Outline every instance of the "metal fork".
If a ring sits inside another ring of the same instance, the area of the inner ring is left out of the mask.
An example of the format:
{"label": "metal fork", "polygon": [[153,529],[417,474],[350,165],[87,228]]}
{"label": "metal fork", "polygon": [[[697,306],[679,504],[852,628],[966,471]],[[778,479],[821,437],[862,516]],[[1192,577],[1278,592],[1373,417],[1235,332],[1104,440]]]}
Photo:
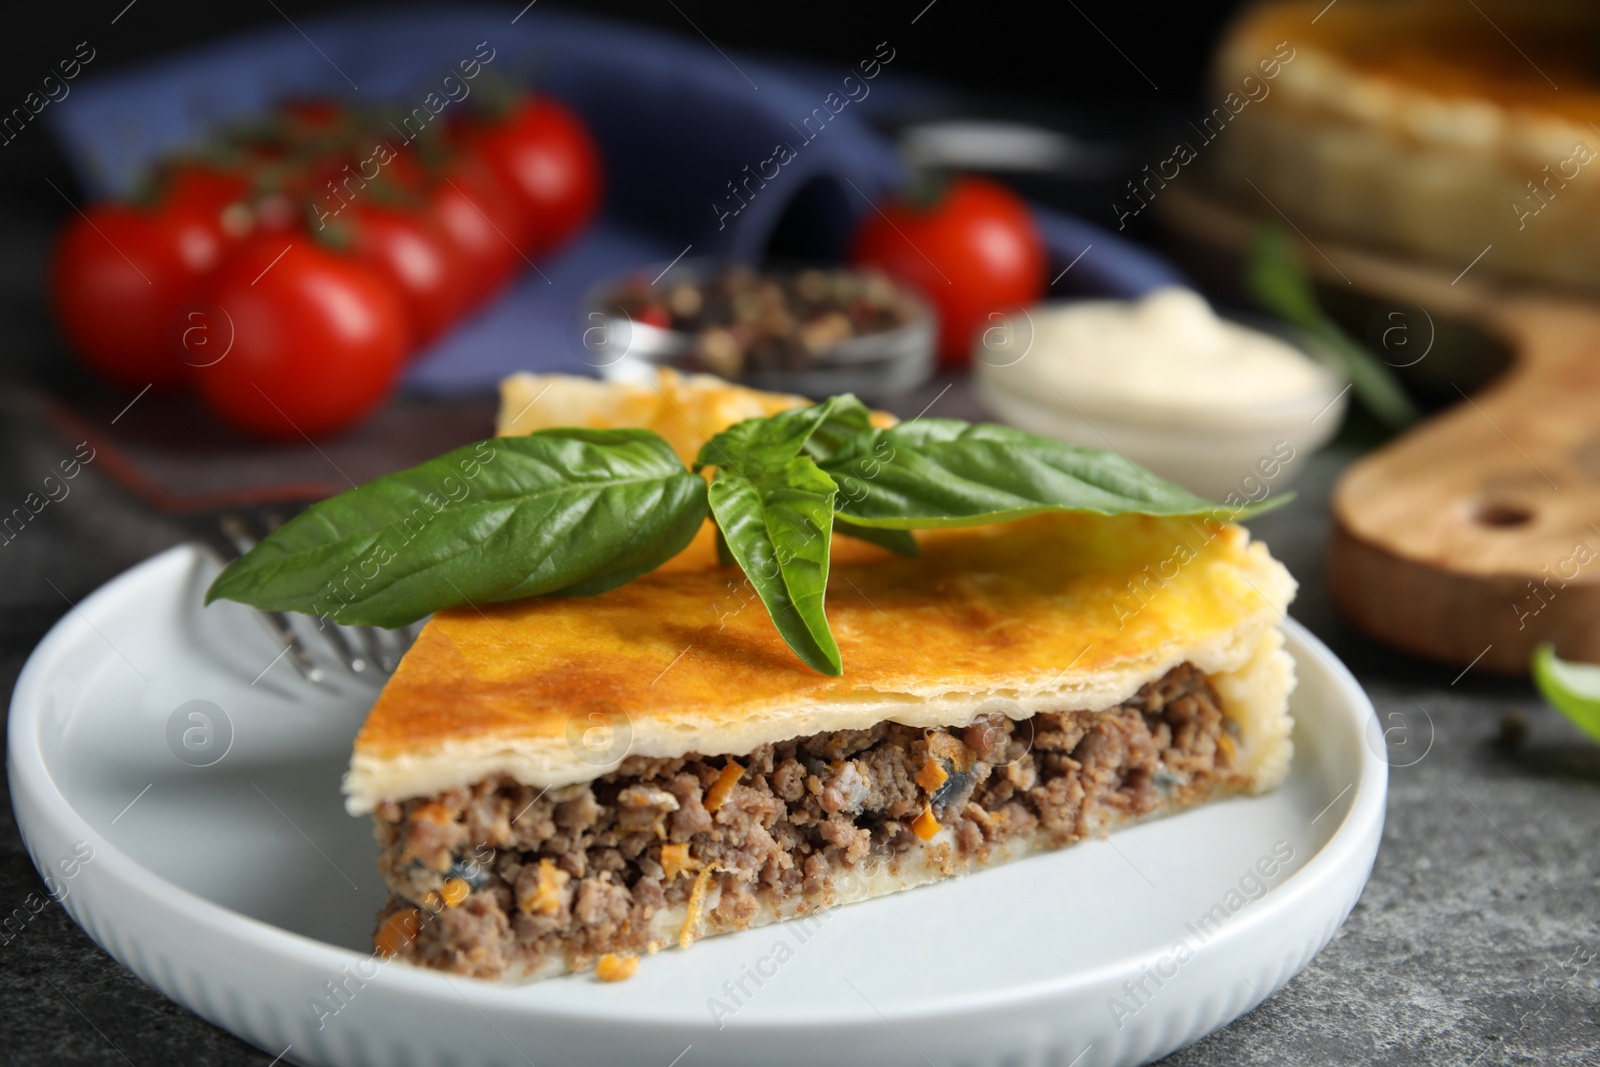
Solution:
{"label": "metal fork", "polygon": [[[391,674],[421,629],[422,621],[392,631],[370,626],[344,626],[325,616],[303,616],[311,622],[336,661],[353,675]],[[285,521],[284,515],[267,509],[257,514],[228,510],[215,517],[215,527],[201,530],[201,543],[219,557],[226,566],[256,546],[261,539]],[[327,677],[286,612],[257,610],[257,614],[296,671],[311,684],[322,684]]]}

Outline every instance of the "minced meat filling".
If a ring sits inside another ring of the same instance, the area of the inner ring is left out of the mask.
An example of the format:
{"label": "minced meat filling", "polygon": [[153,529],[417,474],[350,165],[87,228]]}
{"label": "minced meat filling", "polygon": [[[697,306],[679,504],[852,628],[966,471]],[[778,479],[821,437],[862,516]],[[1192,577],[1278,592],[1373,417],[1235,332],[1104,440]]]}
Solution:
{"label": "minced meat filling", "polygon": [[537,969],[553,956],[581,966],[603,953],[652,950],[651,919],[662,909],[686,905],[698,880],[714,884],[703,918],[709,931],[747,926],[765,903],[785,915],[833,904],[836,878],[865,864],[889,863],[927,841],[922,857],[947,872],[983,861],[1013,838],[1040,832],[1045,848],[1066,845],[1092,834],[1096,827],[1245,785],[1231,769],[1237,726],[1223,717],[1216,694],[1200,670],[1185,663],[1107,712],[1046,712],[1018,722],[997,713],[961,729],[925,729],[884,722],[868,730],[830,732],[762,747],[744,757],[627,758],[617,771],[589,783],[543,791],[498,778],[434,797],[382,804],[375,813],[381,870],[391,890],[376,939],[380,951],[453,972],[489,977]]}

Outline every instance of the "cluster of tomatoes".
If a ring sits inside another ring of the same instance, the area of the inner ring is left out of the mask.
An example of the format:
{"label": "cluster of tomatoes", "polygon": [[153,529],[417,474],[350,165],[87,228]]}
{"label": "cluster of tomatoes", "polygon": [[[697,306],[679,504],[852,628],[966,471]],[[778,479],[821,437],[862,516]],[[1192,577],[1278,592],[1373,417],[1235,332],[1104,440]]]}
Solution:
{"label": "cluster of tomatoes", "polygon": [[79,213],[60,236],[52,265],[51,293],[62,331],[85,361],[111,383],[127,389],[193,387],[212,410],[239,428],[274,437],[326,434],[356,422],[387,397],[411,355],[502,289],[520,269],[573,236],[594,216],[601,198],[601,157],[589,133],[573,113],[548,97],[506,96],[493,108],[440,117],[422,129],[391,116],[327,101],[288,102],[261,122],[220,132],[201,152],[162,163],[139,202],[97,204]]}

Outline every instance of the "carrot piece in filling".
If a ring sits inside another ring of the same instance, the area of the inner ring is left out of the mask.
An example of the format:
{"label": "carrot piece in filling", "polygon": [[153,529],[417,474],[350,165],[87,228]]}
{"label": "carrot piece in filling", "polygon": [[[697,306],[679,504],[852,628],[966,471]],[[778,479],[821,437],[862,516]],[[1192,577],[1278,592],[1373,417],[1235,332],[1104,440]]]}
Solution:
{"label": "carrot piece in filling", "polygon": [[660,862],[663,869],[666,882],[670,883],[681,873],[698,870],[701,864],[690,856],[688,843],[662,845]]}
{"label": "carrot piece in filling", "polygon": [[636,956],[607,953],[600,957],[596,966],[596,977],[603,982],[618,982],[632,977],[638,969],[640,959]]}
{"label": "carrot piece in filling", "polygon": [[415,939],[420,929],[420,914],[416,908],[409,908],[390,915],[381,925],[374,939],[374,946],[379,956],[387,958],[399,955],[405,946]]}
{"label": "carrot piece in filling", "polygon": [[715,812],[726,800],[744,773],[744,769],[737,761],[729,760],[722,770],[718,778],[707,791],[703,800],[703,806],[707,812]]}
{"label": "carrot piece in filling", "polygon": [[924,810],[912,823],[912,829],[919,839],[926,841],[930,840],[942,829],[941,825],[932,813],[931,806],[926,806]]}
{"label": "carrot piece in filling", "polygon": [[915,779],[918,785],[930,794],[934,793],[947,781],[949,776],[937,759],[930,757],[923,765]]}

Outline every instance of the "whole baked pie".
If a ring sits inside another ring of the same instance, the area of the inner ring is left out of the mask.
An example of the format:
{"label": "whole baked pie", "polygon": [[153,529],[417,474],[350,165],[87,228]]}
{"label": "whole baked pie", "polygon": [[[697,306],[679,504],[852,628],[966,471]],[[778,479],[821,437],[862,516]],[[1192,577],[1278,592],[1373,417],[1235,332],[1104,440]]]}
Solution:
{"label": "whole baked pie", "polygon": [[[1222,43],[1214,68],[1213,92],[1226,121],[1207,123],[1209,164],[1227,190],[1272,216],[1274,206],[1306,233],[1374,244],[1436,262],[1453,275],[1482,255],[1480,270],[1591,289],[1600,283],[1600,4],[1552,0],[1295,0],[1256,6],[1240,18]],[[1261,84],[1237,110],[1222,101],[1245,99],[1241,80],[1253,73]],[[1276,58],[1274,79],[1260,80],[1260,62]]]}

